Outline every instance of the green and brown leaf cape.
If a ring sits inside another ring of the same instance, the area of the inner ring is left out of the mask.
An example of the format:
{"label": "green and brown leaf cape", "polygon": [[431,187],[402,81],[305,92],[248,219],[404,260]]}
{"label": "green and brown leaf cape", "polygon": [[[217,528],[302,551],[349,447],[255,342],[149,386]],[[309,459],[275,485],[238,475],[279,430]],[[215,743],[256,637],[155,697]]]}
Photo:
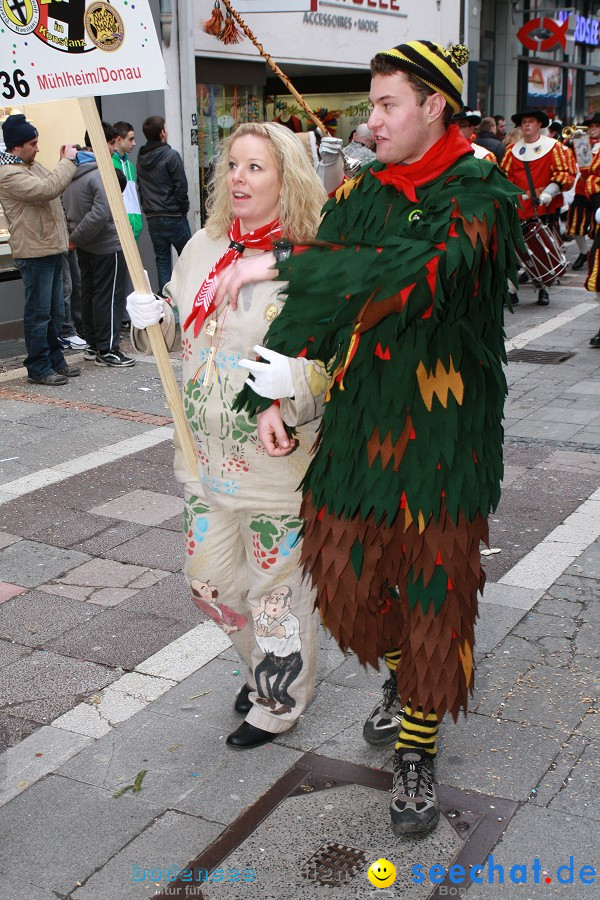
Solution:
{"label": "green and brown leaf cape", "polygon": [[[303,481],[303,563],[317,589],[317,602],[324,622],[343,649],[351,648],[362,662],[376,666],[385,651],[402,648],[397,685],[403,698],[441,717],[449,709],[455,719],[473,687],[473,644],[478,592],[486,580],[480,564],[480,541],[488,541],[487,516],[499,501],[502,474],[503,408],[505,394],[503,308],[507,300],[507,277],[516,283],[516,248],[522,240],[516,212],[517,191],[495,166],[466,154],[433,180],[408,191],[380,182],[387,168],[378,162],[346,185],[327,204],[317,244],[279,265],[280,277],[288,282],[286,305],[267,333],[266,345],[287,355],[330,361],[332,380],[314,456]],[[271,404],[247,388],[237,401],[253,414]]]}

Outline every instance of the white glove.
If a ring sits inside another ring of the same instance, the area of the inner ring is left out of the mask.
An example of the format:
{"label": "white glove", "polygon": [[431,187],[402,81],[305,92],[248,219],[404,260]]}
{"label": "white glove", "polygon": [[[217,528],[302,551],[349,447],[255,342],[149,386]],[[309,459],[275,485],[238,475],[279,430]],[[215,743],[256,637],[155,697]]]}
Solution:
{"label": "white glove", "polygon": [[319,147],[319,153],[323,165],[326,166],[333,165],[342,155],[342,151],[343,143],[342,139],[328,136],[322,138]]}
{"label": "white glove", "polygon": [[539,204],[544,206],[548,206],[552,201],[552,195],[547,191],[545,190],[540,193],[538,198],[539,200]]}
{"label": "white glove", "polygon": [[134,291],[127,296],[126,306],[131,322],[135,328],[144,329],[151,325],[158,324],[164,316],[164,301],[153,294],[141,294]]}
{"label": "white glove", "polygon": [[248,377],[246,384],[262,397],[273,399],[286,398],[294,396],[294,388],[289,358],[283,355],[257,344],[253,349],[260,356],[269,362],[262,362],[245,359],[240,359],[240,366],[248,368],[254,377],[254,381]]}

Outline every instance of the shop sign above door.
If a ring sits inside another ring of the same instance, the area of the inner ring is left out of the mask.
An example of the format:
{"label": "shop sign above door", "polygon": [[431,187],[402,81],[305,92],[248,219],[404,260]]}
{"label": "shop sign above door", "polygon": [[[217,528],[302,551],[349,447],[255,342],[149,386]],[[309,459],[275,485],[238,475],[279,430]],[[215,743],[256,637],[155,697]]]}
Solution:
{"label": "shop sign above door", "polygon": [[600,41],[599,36],[599,30],[600,20],[592,16],[587,17],[576,15],[576,25],[573,37],[573,41],[595,47],[599,45]]}
{"label": "shop sign above door", "polygon": [[561,23],[553,19],[536,17],[525,22],[517,33],[517,38],[525,47],[533,52],[549,51],[559,46],[566,50],[568,19]]}
{"label": "shop sign above door", "polygon": [[[586,17],[574,14],[572,22],[574,19],[573,33],[568,35],[575,43],[581,43],[593,47],[597,47],[600,43],[600,21],[597,17],[591,16]],[[557,16],[560,22],[569,20],[570,10],[559,10]]]}
{"label": "shop sign above door", "polygon": [[164,89],[166,85],[164,66],[148,0],[102,2],[83,0],[0,0],[0,74],[0,98],[10,102],[32,102]]}
{"label": "shop sign above door", "polygon": [[302,12],[317,11],[317,0],[235,0],[234,5],[237,12],[241,14],[254,13]]}

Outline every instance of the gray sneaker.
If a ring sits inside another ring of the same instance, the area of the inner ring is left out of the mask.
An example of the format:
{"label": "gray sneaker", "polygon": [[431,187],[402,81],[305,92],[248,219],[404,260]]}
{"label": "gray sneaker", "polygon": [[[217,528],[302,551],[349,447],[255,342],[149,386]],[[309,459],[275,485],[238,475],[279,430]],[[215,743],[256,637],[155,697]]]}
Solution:
{"label": "gray sneaker", "polygon": [[397,836],[414,836],[429,834],[436,826],[439,819],[439,802],[435,785],[434,770],[434,760],[423,751],[411,748],[401,748],[395,752],[392,797],[390,807],[392,832]]}
{"label": "gray sneaker", "polygon": [[30,383],[47,386],[54,386],[66,384],[68,380],[66,376],[54,372],[50,372],[43,376],[37,377],[29,376],[27,380]]}
{"label": "gray sneaker", "polygon": [[370,745],[378,747],[386,745],[396,740],[400,729],[403,711],[403,706],[397,694],[397,680],[394,672],[384,683],[382,700],[377,703],[363,726],[363,737]]}

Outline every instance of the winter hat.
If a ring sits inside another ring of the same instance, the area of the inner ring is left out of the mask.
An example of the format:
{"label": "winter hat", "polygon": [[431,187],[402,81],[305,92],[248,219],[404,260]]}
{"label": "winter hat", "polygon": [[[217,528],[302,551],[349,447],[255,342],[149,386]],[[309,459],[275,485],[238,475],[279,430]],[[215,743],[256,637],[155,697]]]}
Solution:
{"label": "winter hat", "polygon": [[29,141],[35,139],[38,135],[38,131],[31,123],[27,122],[26,118],[24,114],[13,114],[8,117],[2,125],[4,142],[6,146],[7,150],[20,146]]}
{"label": "winter hat", "polygon": [[414,40],[377,54],[376,58],[382,56],[393,60],[398,69],[403,70],[413,75],[433,90],[442,94],[455,113],[462,108],[463,79],[459,68],[469,60],[469,51],[463,44],[455,44],[448,51],[439,44],[424,40]]}

